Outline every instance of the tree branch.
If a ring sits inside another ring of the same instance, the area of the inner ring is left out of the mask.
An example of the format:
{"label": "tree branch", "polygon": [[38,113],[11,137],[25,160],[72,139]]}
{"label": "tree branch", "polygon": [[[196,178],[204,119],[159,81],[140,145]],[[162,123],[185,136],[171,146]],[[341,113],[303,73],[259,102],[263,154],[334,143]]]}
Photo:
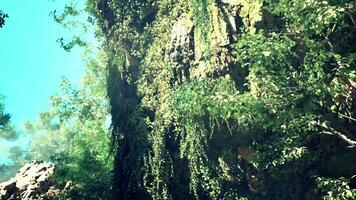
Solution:
{"label": "tree branch", "polygon": [[356,141],[349,138],[344,134],[332,128],[327,126],[323,123],[323,124],[319,122],[314,121],[313,124],[318,126],[322,128],[323,129],[323,133],[331,135],[334,135],[338,137],[344,141],[348,144],[352,146],[352,147],[356,147]]}
{"label": "tree branch", "polygon": [[340,116],[341,117],[346,118],[355,122],[356,122],[356,119],[346,115],[333,111],[332,112]]}
{"label": "tree branch", "polygon": [[350,12],[348,12],[352,10],[347,9],[346,12],[349,17],[350,17],[352,24],[353,22],[354,28],[356,28],[356,23],[354,18]]}

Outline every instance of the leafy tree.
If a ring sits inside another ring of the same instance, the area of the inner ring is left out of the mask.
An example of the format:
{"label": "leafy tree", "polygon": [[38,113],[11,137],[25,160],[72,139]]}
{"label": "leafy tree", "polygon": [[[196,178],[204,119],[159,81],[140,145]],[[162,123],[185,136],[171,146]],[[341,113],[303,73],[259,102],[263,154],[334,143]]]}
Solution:
{"label": "leafy tree", "polygon": [[62,92],[51,97],[51,107],[49,111],[40,113],[38,122],[26,123],[26,129],[31,135],[31,139],[29,156],[33,159],[49,161],[56,164],[56,170],[54,176],[55,182],[64,188],[68,183],[71,187],[66,187],[60,198],[69,199],[109,199],[111,196],[111,178],[112,160],[110,155],[109,140],[109,126],[107,120],[109,116],[107,112],[108,106],[104,89],[105,85],[106,70],[102,63],[106,58],[105,53],[99,53],[97,59],[90,59],[87,63],[87,71],[83,81],[83,87],[78,90],[74,89],[66,78],[63,78],[61,85]]}
{"label": "leafy tree", "polygon": [[[9,154],[9,159],[8,157],[9,162],[4,163],[0,163],[0,174],[2,174],[0,178],[0,181],[5,181],[7,180],[16,174],[17,170],[23,165],[25,161],[24,157],[25,157],[24,151],[18,146],[13,146],[9,148],[2,147],[3,151]],[[19,132],[14,126],[10,124],[10,114],[4,112],[4,105],[3,98],[4,97],[0,96],[0,140],[4,139],[8,141],[14,141],[19,138]]]}
{"label": "leafy tree", "polygon": [[1,9],[0,11],[0,28],[2,28],[5,24],[5,18],[9,17],[8,16],[8,14],[4,13]]}
{"label": "leafy tree", "polygon": [[39,118],[37,122],[32,123],[28,122],[25,125],[25,129],[26,133],[30,134],[31,141],[29,147],[29,157],[34,160],[40,160],[49,162],[54,155],[61,153],[67,149],[68,149],[70,145],[70,141],[74,134],[66,127],[58,121],[58,117],[56,115],[53,111],[47,111],[39,114]]}
{"label": "leafy tree", "polygon": [[10,114],[4,112],[4,104],[3,99],[1,96],[0,107],[0,129],[4,129],[9,122],[10,120]]}

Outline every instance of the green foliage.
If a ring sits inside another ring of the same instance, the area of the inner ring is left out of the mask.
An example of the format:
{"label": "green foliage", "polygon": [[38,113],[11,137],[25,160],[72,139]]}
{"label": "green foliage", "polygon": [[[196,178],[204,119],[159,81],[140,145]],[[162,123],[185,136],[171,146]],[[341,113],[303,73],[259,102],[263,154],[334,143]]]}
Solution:
{"label": "green foliage", "polygon": [[328,36],[334,32],[342,30],[345,26],[349,26],[347,17],[352,17],[355,7],[354,1],[330,1],[312,0],[307,2],[303,2],[298,0],[286,1],[288,0],[280,0],[276,2],[274,1],[267,0],[263,2],[269,3],[268,8],[271,12],[285,16],[286,21],[288,26],[292,29],[294,33],[299,33],[305,34],[312,35],[316,34],[322,36]]}
{"label": "green foliage", "polygon": [[86,47],[87,45],[88,44],[84,41],[78,36],[73,36],[73,37],[70,41],[66,43],[63,38],[60,38],[56,41],[59,43],[60,43],[61,48],[65,49],[64,50],[68,52],[76,46],[82,47]]}
{"label": "green foliage", "polygon": [[[23,149],[22,150],[19,146],[15,146],[7,147],[4,144],[1,148],[1,152],[0,153],[4,153],[9,155],[8,158],[8,162],[0,163],[0,172],[1,176],[0,178],[0,182],[5,181],[6,181],[15,175],[18,169],[25,163],[27,159],[26,154]],[[0,94],[0,140],[15,141],[19,138],[20,134],[20,131],[16,129],[16,127],[11,124],[10,119],[10,114],[4,112],[4,105],[3,98]]]}
{"label": "green foliage", "polygon": [[0,129],[0,138],[3,139],[11,141],[13,141],[17,139],[18,139],[18,138],[20,134],[18,130],[16,130],[16,128],[12,125],[6,125],[6,126]]}
{"label": "green foliage", "polygon": [[3,99],[0,95],[0,129],[1,129],[5,128],[8,123],[9,123],[10,119],[10,114],[4,112],[4,106]]}
{"label": "green foliage", "polygon": [[202,46],[206,47],[203,47],[204,53],[207,54],[202,56],[206,59],[212,55],[208,55],[211,53],[210,46],[210,40],[208,39],[210,31],[211,31],[211,15],[209,5],[212,3],[211,0],[194,0],[193,3],[193,8],[194,22],[196,35],[201,37],[200,41]]}
{"label": "green foliage", "polygon": [[37,122],[27,122],[25,125],[25,131],[29,134],[31,139],[29,147],[29,154],[31,159],[49,162],[52,156],[61,153],[67,149],[68,149],[71,143],[70,141],[74,133],[69,130],[65,125],[61,124],[58,120],[57,114],[52,111],[45,112],[39,113],[39,118]]}
{"label": "green foliage", "polygon": [[[250,2],[262,6],[261,20],[259,28],[247,23],[250,19],[241,19],[237,21],[240,16],[249,18],[249,8],[244,1],[213,1],[209,0],[179,1],[141,1],[87,0],[85,9],[90,15],[90,21],[96,23],[102,32],[98,36],[104,37],[103,48],[105,52],[98,61],[89,62],[83,89],[75,90],[66,79],[62,85],[63,93],[52,98],[54,118],[47,119],[46,126],[35,129],[39,133],[42,128],[66,139],[55,139],[64,145],[55,154],[55,160],[59,165],[57,180],[63,184],[72,179],[74,187],[67,192],[65,198],[80,199],[106,199],[110,190],[121,199],[316,199],[323,195],[325,199],[354,199],[354,187],[351,180],[356,172],[352,159],[344,160],[346,156],[355,156],[355,80],[356,48],[352,45],[356,39],[355,24],[355,5],[354,1],[286,0]],[[177,20],[194,24],[191,33],[171,33]],[[62,24],[68,16],[77,17],[80,12],[69,6],[64,9],[63,15],[53,15]],[[106,120],[109,102],[111,107],[112,127],[111,138],[107,134]],[[221,46],[215,32],[225,32],[230,46]],[[112,174],[109,156],[108,140],[111,140],[114,157]],[[172,56],[182,56],[181,60],[171,60]],[[113,181],[111,189],[109,183],[112,175]],[[190,52],[194,55],[186,55],[181,52]],[[257,15],[257,9],[250,11]],[[182,38],[170,38],[174,35]]]}
{"label": "green foliage", "polygon": [[79,90],[73,89],[68,81],[64,80],[61,86],[64,93],[52,97],[52,104],[61,124],[69,128],[68,134],[72,135],[69,146],[64,151],[54,155],[53,160],[58,165],[58,169],[55,174],[55,179],[61,184],[65,185],[68,181],[72,181],[72,186],[63,193],[65,199],[108,199],[111,195],[111,188],[112,178],[111,174],[112,166],[112,160],[109,149],[109,127],[107,122],[108,114],[108,103],[104,89],[106,85],[106,68],[103,64],[106,58],[106,54],[102,53],[98,53],[97,58],[88,60],[87,71],[82,83],[86,86]]}
{"label": "green foliage", "polygon": [[10,120],[11,116],[10,114],[5,112],[4,109],[5,109],[4,100],[2,96],[0,94],[0,139],[4,139],[12,141],[17,139],[19,135],[19,133],[14,126],[10,124]]}
{"label": "green foliage", "polygon": [[1,9],[0,11],[0,28],[2,28],[5,24],[5,18],[8,18],[9,17],[8,14],[4,13]]}
{"label": "green foliage", "polygon": [[[25,127],[31,138],[30,147],[27,157],[37,160],[42,160],[56,164],[56,170],[54,176],[55,183],[64,188],[63,192],[59,198],[68,199],[110,199],[112,194],[111,191],[112,177],[111,173],[113,160],[110,151],[109,125],[108,120],[108,103],[105,90],[106,84],[106,76],[107,70],[104,64],[107,58],[105,53],[101,52],[96,54],[96,58],[87,57],[87,64],[86,73],[82,81],[84,86],[78,90],[73,88],[68,79],[63,78],[61,85],[61,93],[54,95],[51,99],[51,108],[47,111],[40,113],[39,118],[36,122],[27,122]],[[87,56],[91,56],[91,52],[87,52]]]}
{"label": "green foliage", "polygon": [[94,24],[93,18],[87,15],[87,10],[84,8],[80,8],[82,3],[76,2],[78,1],[69,0],[65,5],[62,10],[54,10],[50,12],[50,16],[52,16],[54,21],[59,24],[66,29],[68,29],[76,32],[78,34],[73,34],[69,39],[61,37],[56,40],[64,50],[68,52],[72,50],[74,47],[89,48],[91,41],[91,36],[88,31],[94,31],[93,22]]}
{"label": "green foliage", "polygon": [[356,197],[356,189],[350,189],[348,181],[344,178],[335,179],[325,178],[321,178],[321,177],[317,179],[318,185],[318,189],[324,194],[323,199],[326,200],[348,200],[355,199]]}
{"label": "green foliage", "polygon": [[8,162],[2,163],[0,163],[0,175],[1,173],[0,182],[2,182],[7,181],[13,177],[17,172],[25,163],[29,161],[29,158],[27,153],[24,149],[19,146],[12,146],[7,149],[4,145],[3,147],[2,145],[2,150],[4,150],[8,155],[9,153]]}
{"label": "green foliage", "polygon": [[[154,199],[174,199],[179,197],[170,184],[178,186],[180,192],[186,193],[185,198],[208,198],[215,199],[245,197],[268,199],[300,199],[310,188],[304,187],[318,172],[305,170],[318,163],[319,150],[308,147],[309,137],[350,125],[350,121],[335,118],[332,113],[351,118],[352,100],[340,101],[337,96],[348,91],[345,87],[354,76],[351,67],[353,52],[339,51],[342,46],[336,39],[338,35],[350,39],[343,34],[352,25],[340,6],[330,5],[324,1],[309,1],[307,5],[300,1],[281,1],[270,3],[266,0],[264,9],[284,17],[286,30],[271,30],[255,33],[243,31],[233,48],[236,63],[228,69],[242,72],[247,75],[242,85],[228,75],[217,77],[215,72],[208,77],[190,78],[188,73],[183,81],[178,80],[177,71],[186,69],[175,69],[167,58],[168,51],[165,46],[170,42],[170,29],[177,18],[192,14],[194,21],[194,36],[199,46],[209,44],[213,38],[207,38],[211,35],[212,19],[210,9],[217,5],[213,1],[195,1],[191,3],[173,3],[168,1],[158,4],[158,14],[146,12],[147,4],[134,1],[105,3],[99,0],[98,5],[107,6],[95,12],[103,31],[107,35],[108,47],[122,59],[112,73],[121,75],[109,77],[109,89],[111,105],[115,105],[119,102],[124,105],[113,106],[113,117],[118,116],[118,121],[112,121],[121,130],[113,134],[115,138],[120,137],[127,138],[129,149],[137,144],[129,141],[136,140],[144,141],[145,134],[138,134],[137,129],[129,130],[125,127],[133,121],[141,121],[142,114],[132,115],[127,109],[137,109],[136,104],[126,104],[126,100],[135,101],[144,109],[146,127],[142,132],[148,132],[147,139],[151,149],[141,149],[141,154],[148,154],[145,163],[144,182],[146,189]],[[129,173],[136,170],[135,165],[126,165],[132,154],[119,154],[119,165],[134,167],[125,170]],[[124,95],[121,89],[128,90],[137,87],[141,96]],[[336,136],[345,135],[350,138],[351,128],[331,133]],[[154,23],[144,23],[148,13],[156,17]],[[240,155],[242,150],[248,148],[253,152],[253,156]],[[179,170],[188,170],[184,180],[176,180],[181,176]],[[179,186],[189,182],[190,189]],[[219,60],[218,55],[211,54],[213,60]],[[127,179],[121,179],[120,184],[128,184]],[[331,121],[338,124],[332,127],[328,126]],[[200,47],[206,53],[210,51],[206,48]],[[122,112],[127,113],[126,118],[122,118]],[[222,148],[219,141],[227,143]],[[209,63],[204,70],[209,70]],[[256,184],[252,186],[252,178]],[[117,87],[110,86],[117,83]],[[123,61],[124,56],[128,62]],[[251,186],[255,192],[250,191]]]}
{"label": "green foliage", "polygon": [[70,148],[65,152],[61,154],[56,154],[53,159],[58,165],[54,177],[57,183],[66,187],[62,194],[60,196],[65,199],[84,199],[82,200],[91,199],[111,199],[111,182],[112,176],[110,172],[111,168],[109,164],[97,158],[100,158],[99,151],[88,144],[79,140],[74,142],[75,146]]}

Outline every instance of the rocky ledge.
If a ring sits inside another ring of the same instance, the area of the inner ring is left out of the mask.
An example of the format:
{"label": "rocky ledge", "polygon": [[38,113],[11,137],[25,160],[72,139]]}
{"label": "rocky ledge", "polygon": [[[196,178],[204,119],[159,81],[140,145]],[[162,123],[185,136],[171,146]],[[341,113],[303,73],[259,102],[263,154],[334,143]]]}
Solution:
{"label": "rocky ledge", "polygon": [[51,180],[51,175],[53,174],[55,167],[54,165],[48,163],[37,161],[32,161],[31,163],[27,164],[19,170],[16,176],[10,180],[6,182],[0,183],[0,200],[30,200],[37,199],[35,200],[48,199],[45,197],[56,196],[60,190],[56,188]]}

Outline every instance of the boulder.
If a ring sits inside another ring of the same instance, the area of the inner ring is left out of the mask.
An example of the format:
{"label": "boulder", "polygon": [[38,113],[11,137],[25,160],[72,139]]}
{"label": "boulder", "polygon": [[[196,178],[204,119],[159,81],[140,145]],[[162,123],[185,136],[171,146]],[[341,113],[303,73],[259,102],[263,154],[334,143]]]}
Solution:
{"label": "boulder", "polygon": [[57,194],[61,191],[57,188],[56,188],[51,180],[51,176],[54,172],[55,166],[51,164],[39,161],[32,161],[31,163],[27,164],[19,170],[15,177],[6,182],[0,183],[0,200],[15,200],[19,199],[24,200],[42,199],[45,197],[58,195]]}

